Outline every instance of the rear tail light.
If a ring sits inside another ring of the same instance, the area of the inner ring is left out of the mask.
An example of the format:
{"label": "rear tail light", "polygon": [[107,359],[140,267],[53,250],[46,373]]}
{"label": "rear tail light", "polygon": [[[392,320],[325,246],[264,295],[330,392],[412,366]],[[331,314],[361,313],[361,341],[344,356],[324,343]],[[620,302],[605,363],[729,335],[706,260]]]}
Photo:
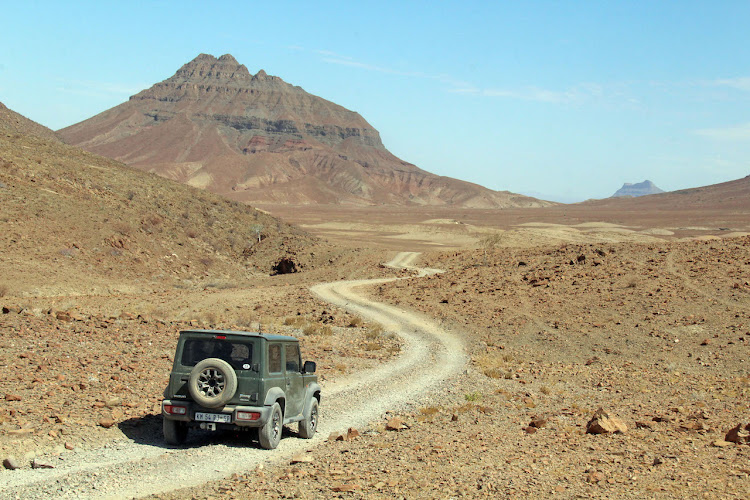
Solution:
{"label": "rear tail light", "polygon": [[165,413],[175,415],[187,415],[187,407],[183,406],[164,404],[163,407]]}
{"label": "rear tail light", "polygon": [[257,420],[261,417],[259,412],[237,411],[235,416],[236,420],[251,421]]}

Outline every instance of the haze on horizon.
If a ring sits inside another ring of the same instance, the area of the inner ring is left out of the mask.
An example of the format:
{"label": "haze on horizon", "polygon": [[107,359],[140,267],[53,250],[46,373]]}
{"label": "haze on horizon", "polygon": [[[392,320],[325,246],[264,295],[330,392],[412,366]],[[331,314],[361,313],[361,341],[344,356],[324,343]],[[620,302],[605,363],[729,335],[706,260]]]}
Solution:
{"label": "haze on horizon", "polygon": [[89,2],[33,2],[4,5],[5,24],[0,40],[7,50],[0,64],[0,102],[53,130],[76,123],[127,100],[132,95],[164,79],[200,53],[231,54],[254,74],[261,69],[309,92],[358,112],[379,131],[386,147],[397,156],[431,172],[546,199],[567,202],[611,196],[625,182],[649,180],[668,191],[733,180],[750,174],[750,56],[745,49],[750,35],[745,25],[750,13],[750,2],[730,1],[713,4],[699,2],[643,2],[615,3],[537,2],[486,5],[482,2],[440,3],[417,2],[327,3],[310,11],[308,3],[294,2],[246,6],[230,2],[170,4],[112,5]]}

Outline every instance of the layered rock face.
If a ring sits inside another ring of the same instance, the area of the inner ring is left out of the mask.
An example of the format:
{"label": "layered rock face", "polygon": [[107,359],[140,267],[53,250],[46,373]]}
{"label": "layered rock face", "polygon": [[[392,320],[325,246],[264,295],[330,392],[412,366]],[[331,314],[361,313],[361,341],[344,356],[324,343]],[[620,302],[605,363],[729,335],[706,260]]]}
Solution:
{"label": "layered rock face", "polygon": [[246,202],[291,203],[416,204],[481,207],[543,206],[549,203],[512,193],[492,191],[477,185],[431,174],[395,157],[383,146],[378,132],[360,115],[260,71],[253,75],[229,54],[217,58],[203,54],[176,71],[174,76],[132,97],[126,102],[89,119],[59,131],[64,140],[96,153],[117,159],[130,165]]}

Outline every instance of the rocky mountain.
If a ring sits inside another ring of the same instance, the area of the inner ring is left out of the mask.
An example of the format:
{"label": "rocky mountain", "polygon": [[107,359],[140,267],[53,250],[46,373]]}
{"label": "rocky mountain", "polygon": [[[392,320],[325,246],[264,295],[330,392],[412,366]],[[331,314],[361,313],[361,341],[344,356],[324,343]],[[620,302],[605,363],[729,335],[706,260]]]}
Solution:
{"label": "rocky mountain", "polygon": [[203,53],[178,70],[172,77],[132,96],[130,100],[89,119],[58,131],[64,140],[93,152],[122,161],[132,166],[245,202],[312,204],[344,203],[348,204],[447,205],[482,208],[493,207],[545,206],[551,203],[512,193],[493,191],[478,185],[432,174],[394,156],[383,146],[378,132],[359,114],[307,92],[261,70],[253,75],[229,54],[217,58]]}
{"label": "rocky mountain", "polygon": [[59,141],[57,135],[50,129],[8,108],[0,101],[0,131],[7,133],[15,133],[28,134],[53,140]]}
{"label": "rocky mountain", "polygon": [[664,191],[659,188],[649,180],[642,181],[644,182],[634,184],[630,183],[624,183],[622,187],[615,192],[611,197],[621,197],[626,196],[637,197],[647,195],[663,193]]}

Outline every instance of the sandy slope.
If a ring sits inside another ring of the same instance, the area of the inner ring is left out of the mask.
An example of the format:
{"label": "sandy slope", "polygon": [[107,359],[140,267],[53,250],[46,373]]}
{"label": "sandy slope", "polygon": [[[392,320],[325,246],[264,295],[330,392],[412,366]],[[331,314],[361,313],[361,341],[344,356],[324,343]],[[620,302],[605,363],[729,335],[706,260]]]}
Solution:
{"label": "sandy slope", "polygon": [[[56,464],[54,469],[28,469],[13,471],[0,471],[0,494],[5,497],[30,498],[110,498],[139,497],[197,485],[235,473],[250,470],[262,464],[279,462],[324,441],[330,432],[363,425],[390,410],[402,409],[427,394],[442,382],[457,374],[467,361],[459,340],[430,321],[392,306],[370,302],[355,291],[356,287],[396,280],[392,279],[344,281],[315,286],[313,291],[321,298],[365,317],[382,323],[387,330],[404,338],[403,354],[392,362],[324,388],[321,425],[318,434],[311,442],[291,437],[283,440],[276,452],[268,452],[232,439],[226,439],[207,434],[191,435],[187,447],[179,449],[164,447],[160,436],[152,436],[139,442],[126,440],[115,442],[94,450],[76,451],[60,459],[48,459]],[[390,266],[414,269],[411,264],[418,254],[402,252],[391,262]],[[422,270],[419,274],[434,273],[434,270]]]}

